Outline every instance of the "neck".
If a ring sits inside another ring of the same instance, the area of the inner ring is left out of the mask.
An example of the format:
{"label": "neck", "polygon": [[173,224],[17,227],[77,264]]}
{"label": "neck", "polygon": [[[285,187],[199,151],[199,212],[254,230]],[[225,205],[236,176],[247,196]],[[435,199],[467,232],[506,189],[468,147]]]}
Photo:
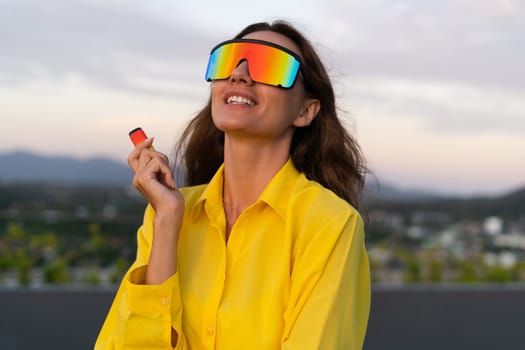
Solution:
{"label": "neck", "polygon": [[246,139],[241,143],[230,137],[226,136],[225,141],[224,166],[224,177],[223,198],[225,203],[225,207],[233,208],[238,215],[251,204],[255,202],[271,179],[282,167],[288,160],[290,147],[289,142],[277,142],[267,143],[254,141],[246,142]]}

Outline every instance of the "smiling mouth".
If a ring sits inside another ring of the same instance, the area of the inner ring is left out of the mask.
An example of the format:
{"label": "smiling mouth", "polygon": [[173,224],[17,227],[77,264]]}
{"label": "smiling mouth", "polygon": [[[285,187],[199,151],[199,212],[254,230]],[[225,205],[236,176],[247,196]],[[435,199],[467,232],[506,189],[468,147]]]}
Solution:
{"label": "smiling mouth", "polygon": [[256,104],[253,101],[243,97],[239,96],[230,96],[227,100],[227,104],[242,104],[252,106]]}

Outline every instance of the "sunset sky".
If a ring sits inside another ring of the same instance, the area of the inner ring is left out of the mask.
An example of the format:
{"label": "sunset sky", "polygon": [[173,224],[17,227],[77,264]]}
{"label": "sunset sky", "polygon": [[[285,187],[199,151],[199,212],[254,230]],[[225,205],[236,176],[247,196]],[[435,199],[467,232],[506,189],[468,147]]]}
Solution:
{"label": "sunset sky", "polygon": [[217,1],[57,0],[51,2],[34,0],[0,0],[0,153],[23,150],[49,155],[65,155],[83,158],[102,156],[124,162],[131,147],[126,132],[140,125],[155,139],[156,148],[169,154],[175,139],[183,126],[206,101],[210,90],[203,77],[210,49],[218,42],[230,38],[251,22],[285,19],[293,23],[311,39],[331,73],[343,119],[360,142],[371,168],[380,180],[404,188],[425,189],[463,195],[500,193],[525,186],[525,4],[518,0],[366,1],[342,0],[308,1]]}

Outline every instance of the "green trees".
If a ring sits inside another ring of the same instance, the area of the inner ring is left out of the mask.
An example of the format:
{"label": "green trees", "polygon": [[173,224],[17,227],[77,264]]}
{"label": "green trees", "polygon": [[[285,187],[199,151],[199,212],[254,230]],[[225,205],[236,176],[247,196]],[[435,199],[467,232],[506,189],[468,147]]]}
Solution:
{"label": "green trees", "polygon": [[[71,283],[94,285],[105,283],[113,284],[119,282],[130,263],[119,255],[118,248],[107,239],[101,232],[100,225],[91,223],[84,229],[89,232],[89,236],[70,235],[72,236],[59,235],[50,231],[31,233],[22,225],[16,222],[8,222],[4,232],[0,232],[0,286],[7,282],[7,276],[15,277],[11,283],[15,282],[20,286],[28,286],[33,284],[60,285]],[[104,268],[108,270],[106,274],[101,273]],[[108,275],[104,280],[103,275]]]}

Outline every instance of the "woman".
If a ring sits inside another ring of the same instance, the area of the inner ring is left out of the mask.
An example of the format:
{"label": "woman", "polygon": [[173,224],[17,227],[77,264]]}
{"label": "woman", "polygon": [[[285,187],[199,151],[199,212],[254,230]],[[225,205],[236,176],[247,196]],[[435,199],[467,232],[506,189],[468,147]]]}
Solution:
{"label": "woman", "polygon": [[206,76],[211,83],[211,98],[207,105],[192,121],[183,135],[178,148],[187,170],[188,187],[177,189],[166,156],[151,149],[152,139],[143,142],[130,154],[128,161],[135,174],[133,184],[149,202],[138,236],[137,258],[124,278],[97,340],[96,349],[358,349],[363,345],[370,304],[369,266],[364,244],[363,224],[358,211],[365,169],[359,147],[346,132],[337,117],[333,90],[326,71],[310,43],[287,22],[252,24],[231,40],[221,43],[212,50]]}

